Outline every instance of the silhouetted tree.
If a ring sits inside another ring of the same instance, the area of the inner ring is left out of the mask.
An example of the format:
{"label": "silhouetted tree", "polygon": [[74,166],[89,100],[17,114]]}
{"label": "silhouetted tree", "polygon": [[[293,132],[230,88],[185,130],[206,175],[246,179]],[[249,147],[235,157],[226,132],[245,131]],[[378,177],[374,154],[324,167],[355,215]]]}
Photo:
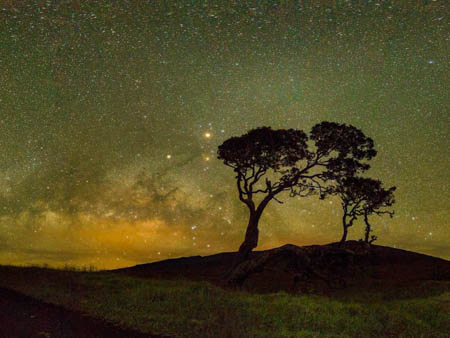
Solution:
{"label": "silhouetted tree", "polygon": [[[368,219],[371,214],[378,214],[376,215],[389,214],[392,218],[393,212],[382,209],[388,207],[394,203],[393,194],[396,188],[392,187],[386,190],[382,187],[381,181],[368,178],[353,176],[348,176],[338,180],[338,184],[333,191],[340,197],[343,210],[342,222],[343,228],[343,234],[341,240],[341,244],[345,242],[348,234],[348,228],[352,226],[354,222],[358,217],[363,216],[366,225],[365,236],[365,242],[369,242],[369,235],[371,231],[371,227]],[[377,236],[373,236],[371,242],[375,240]]]}
{"label": "silhouetted tree", "polygon": [[394,194],[396,187],[392,187],[386,190],[382,186],[381,181],[376,181],[376,184],[372,185],[373,189],[368,193],[368,198],[366,202],[363,207],[364,212],[365,232],[365,242],[370,243],[374,242],[378,238],[372,234],[370,241],[369,236],[372,231],[371,226],[369,222],[369,216],[374,214],[379,215],[387,214],[392,218],[394,214],[394,211],[386,210],[383,208],[390,207],[395,203]]}
{"label": "silhouetted tree", "polygon": [[[365,136],[360,130],[354,127],[330,122],[323,122],[313,127],[311,131],[311,138],[314,142],[314,150],[308,150],[307,135],[301,130],[287,129],[273,130],[269,127],[263,127],[251,130],[246,134],[239,137],[232,137],[219,146],[218,153],[218,158],[224,161],[224,164],[233,168],[236,175],[239,198],[249,209],[250,215],[245,238],[239,249],[239,260],[245,260],[258,243],[258,223],[264,209],[272,199],[281,203],[276,196],[283,191],[290,191],[290,195],[303,197],[318,193],[323,198],[332,191],[326,185],[327,181],[353,175],[369,168],[368,164],[359,162],[364,159],[370,159],[377,154],[373,147],[373,141]],[[254,200],[257,194],[262,198],[259,203]],[[260,181],[265,175],[265,183]]]}
{"label": "silhouetted tree", "polygon": [[[307,149],[307,136],[303,131],[291,129],[273,130],[269,127],[261,127],[250,131],[246,134],[239,137],[233,137],[225,141],[218,149],[218,158],[224,161],[224,164],[233,168],[236,175],[239,198],[249,209],[250,215],[244,242],[240,246],[239,251],[241,258],[245,259],[252,250],[258,245],[258,223],[264,209],[271,200],[276,198],[277,194],[292,186],[291,182],[287,180],[293,166],[300,160],[308,159],[312,156]],[[265,184],[259,184],[260,179],[269,172],[277,180],[273,182],[266,176]],[[263,195],[262,199],[259,203],[255,201],[255,194]]]}

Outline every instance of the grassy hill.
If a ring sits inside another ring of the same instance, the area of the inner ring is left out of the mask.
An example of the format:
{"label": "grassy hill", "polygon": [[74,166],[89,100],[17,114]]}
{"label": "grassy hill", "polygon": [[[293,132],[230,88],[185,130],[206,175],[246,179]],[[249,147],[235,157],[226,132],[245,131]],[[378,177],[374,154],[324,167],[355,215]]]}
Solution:
{"label": "grassy hill", "polygon": [[[450,330],[450,281],[444,273],[450,262],[401,250],[380,247],[373,266],[388,259],[393,267],[409,266],[409,278],[394,277],[402,274],[402,270],[397,270],[392,279],[392,270],[384,263],[369,284],[337,289],[332,292],[311,294],[291,294],[284,291],[273,293],[254,293],[233,289],[226,289],[212,283],[215,277],[207,281],[194,281],[186,278],[193,275],[198,279],[210,276],[211,270],[220,274],[221,268],[217,268],[218,261],[229,262],[230,254],[169,260],[117,271],[83,272],[55,270],[45,268],[0,266],[0,287],[11,289],[38,299],[109,321],[118,325],[149,333],[180,337],[378,337],[404,336],[447,337]],[[419,278],[410,278],[413,274],[414,265]],[[401,283],[385,283],[389,280],[401,280]],[[258,277],[267,276],[265,272],[260,271]],[[189,267],[197,266],[197,270],[192,272]],[[202,270],[204,275],[194,275]],[[430,278],[422,278],[428,273]]]}

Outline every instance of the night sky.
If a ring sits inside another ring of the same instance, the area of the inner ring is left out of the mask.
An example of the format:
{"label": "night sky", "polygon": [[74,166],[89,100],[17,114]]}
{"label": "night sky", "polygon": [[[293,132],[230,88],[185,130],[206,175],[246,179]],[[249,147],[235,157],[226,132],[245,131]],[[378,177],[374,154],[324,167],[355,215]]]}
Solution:
{"label": "night sky", "polygon": [[[449,126],[449,37],[446,1],[250,1],[243,5],[238,1],[14,1],[2,1],[0,5],[0,264],[94,265],[100,268],[114,268],[179,256],[204,255],[236,250],[243,239],[249,210],[238,199],[233,171],[217,159],[217,146],[231,136],[239,136],[258,126],[301,129],[308,133],[313,125],[324,120],[354,125],[374,140],[378,153],[366,175],[383,180],[384,187],[397,186],[394,218],[373,216],[372,222],[378,243],[450,259],[449,206],[450,157]],[[342,210],[337,199],[303,198],[299,200],[281,195],[282,205],[272,201],[261,218],[259,250],[291,243],[299,245],[322,244],[340,240]],[[364,225],[361,219],[349,231],[349,239],[363,238]]]}

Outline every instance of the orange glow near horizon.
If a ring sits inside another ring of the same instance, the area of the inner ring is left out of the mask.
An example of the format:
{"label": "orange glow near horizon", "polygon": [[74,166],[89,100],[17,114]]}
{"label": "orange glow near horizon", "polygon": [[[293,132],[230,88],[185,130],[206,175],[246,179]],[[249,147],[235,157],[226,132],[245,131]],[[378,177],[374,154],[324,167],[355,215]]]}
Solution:
{"label": "orange glow near horizon", "polygon": [[[242,135],[255,128],[266,126],[276,129],[299,129],[309,135],[312,128],[323,120],[355,126],[373,140],[377,154],[365,176],[382,181],[385,187],[396,186],[393,218],[373,216],[374,243],[450,259],[449,205],[450,193],[448,106],[448,31],[445,6],[438,0],[418,11],[417,2],[344,1],[341,9],[325,1],[232,1],[217,7],[218,1],[205,1],[203,7],[175,0],[170,13],[149,1],[81,2],[73,14],[65,1],[9,1],[2,5],[2,27],[0,57],[0,264],[94,265],[100,269],[121,267],[181,256],[205,255],[237,250],[243,239],[249,214],[237,195],[235,171],[216,158],[218,147],[228,139]],[[282,205],[272,200],[262,215],[258,251],[287,244],[308,245],[335,242],[341,238],[341,204],[331,196],[322,201],[314,197],[297,199],[281,194]],[[365,227],[359,219],[349,231],[349,239],[361,239]],[[315,3],[311,8],[301,7],[305,3]]]}

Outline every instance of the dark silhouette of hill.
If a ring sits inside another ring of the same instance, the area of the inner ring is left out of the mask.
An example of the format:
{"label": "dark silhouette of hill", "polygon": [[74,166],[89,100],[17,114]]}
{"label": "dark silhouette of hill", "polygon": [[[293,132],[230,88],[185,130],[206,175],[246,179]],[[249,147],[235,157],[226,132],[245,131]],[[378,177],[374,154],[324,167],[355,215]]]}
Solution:
{"label": "dark silhouette of hill", "polygon": [[274,292],[280,290],[296,293],[327,293],[348,288],[360,288],[369,289],[373,286],[385,288],[399,287],[431,280],[450,280],[450,261],[410,251],[355,241],[348,241],[342,247],[337,243],[299,247],[291,244],[269,250],[252,252],[249,260],[241,264],[230,273],[236,254],[235,252],[227,252],[203,257],[199,256],[176,258],[114,270],[116,272],[144,278],[175,279],[184,279],[209,282],[223,287],[238,286],[245,290],[259,292]]}

